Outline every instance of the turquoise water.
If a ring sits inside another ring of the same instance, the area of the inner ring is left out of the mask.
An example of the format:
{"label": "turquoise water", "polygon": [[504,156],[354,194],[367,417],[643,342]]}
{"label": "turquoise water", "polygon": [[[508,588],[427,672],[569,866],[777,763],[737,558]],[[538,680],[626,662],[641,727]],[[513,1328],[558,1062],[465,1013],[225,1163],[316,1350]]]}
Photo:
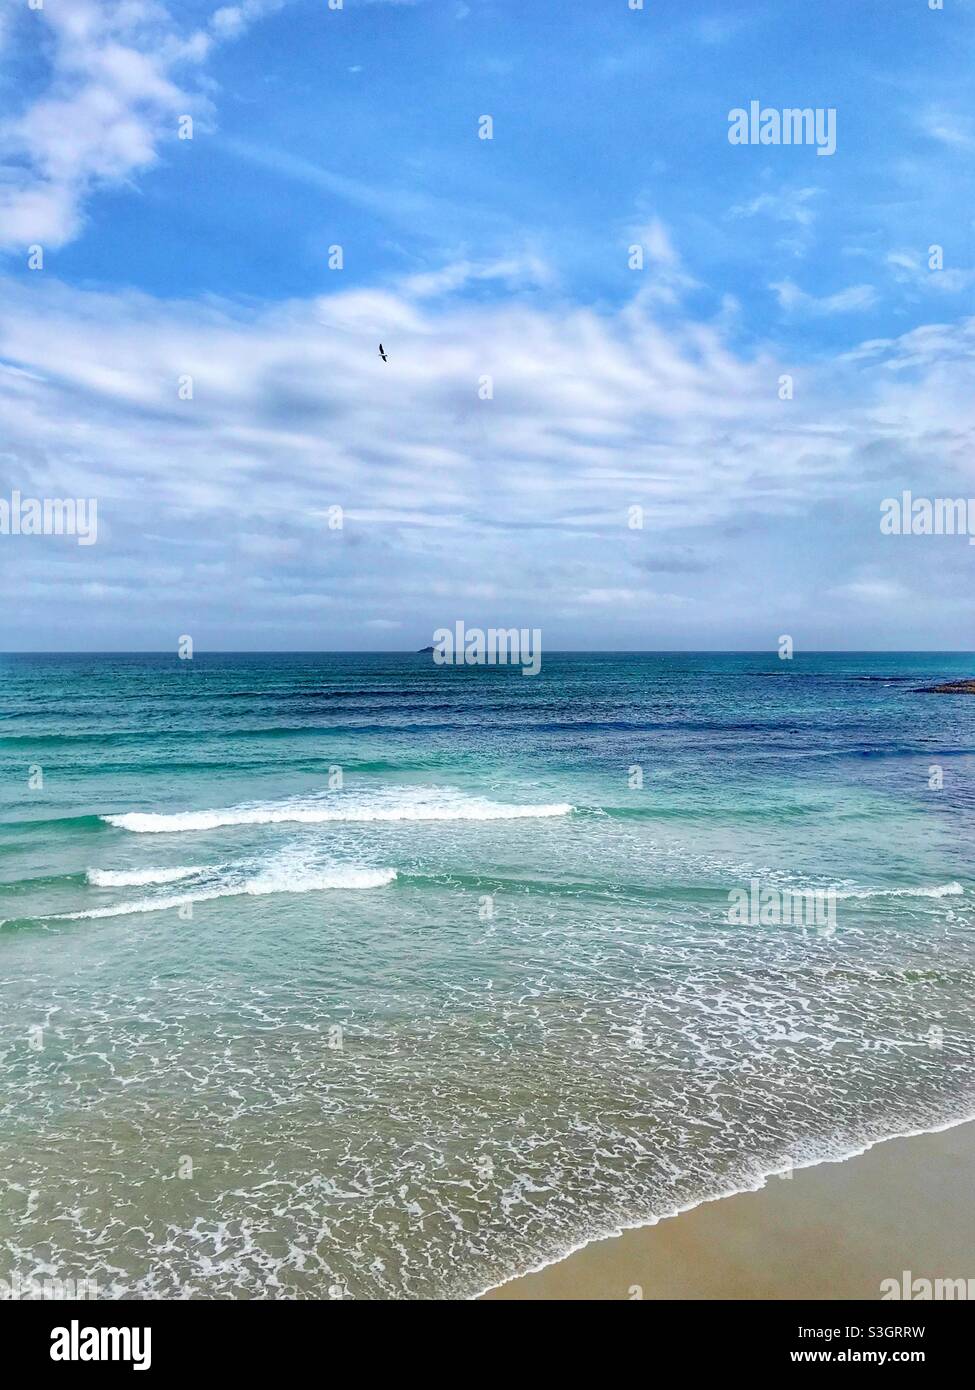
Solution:
{"label": "turquoise water", "polygon": [[[845,1154],[873,1140],[975,1115],[972,997],[975,990],[975,698],[917,693],[926,682],[973,675],[972,656],[711,654],[547,655],[535,680],[507,668],[437,668],[426,655],[4,656],[0,710],[0,1173],[0,1272],[96,1279],[103,1297],[465,1297],[602,1234],[756,1182],[776,1168]],[[729,892],[757,878],[764,887],[837,889],[836,931],[728,923]]]}

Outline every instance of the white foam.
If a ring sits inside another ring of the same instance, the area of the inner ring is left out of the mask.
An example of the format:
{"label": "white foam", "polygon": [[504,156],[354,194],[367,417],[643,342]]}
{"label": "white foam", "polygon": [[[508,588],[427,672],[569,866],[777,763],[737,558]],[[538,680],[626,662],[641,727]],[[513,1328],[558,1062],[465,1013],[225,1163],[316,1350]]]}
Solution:
{"label": "white foam", "polygon": [[570,814],[574,808],[568,803],[522,805],[493,802],[484,798],[474,798],[447,789],[435,792],[413,789],[397,789],[398,793],[356,801],[341,794],[329,796],[327,804],[321,800],[264,803],[211,810],[167,814],[135,812],[101,817],[110,825],[136,833],[173,833],[210,830],[228,826],[300,823],[304,824],[443,821],[485,821],[562,816]]}
{"label": "white foam", "polygon": [[845,898],[860,899],[889,896],[907,896],[937,898],[964,894],[965,890],[961,884],[954,882],[948,884],[929,887],[920,886],[916,887],[888,888],[853,890],[836,890],[836,899]]}
{"label": "white foam", "polygon": [[770,1170],[752,1182],[717,1190],[711,1195],[651,1215],[613,1224],[567,1247],[560,1253],[516,1271],[498,1283],[491,1284],[468,1298],[475,1299],[527,1275],[538,1273],[551,1266],[556,1265],[592,1244],[613,1238],[617,1239],[627,1231],[648,1228],[687,1213],[704,1205],[749,1193],[755,1193],[765,1188],[769,1178],[790,1175],[799,1170],[828,1164],[838,1164],[857,1159],[881,1144],[944,1132],[975,1121],[975,1117],[967,1111],[936,1124],[904,1130],[897,1130],[881,1137],[868,1139],[857,1145],[845,1144],[841,1152],[817,1155]]}
{"label": "white foam", "polygon": [[249,880],[167,897],[162,896],[70,913],[53,914],[45,920],[76,920],[93,919],[174,909],[185,904],[241,895],[260,896],[285,893],[300,893],[317,891],[370,889],[387,886],[397,878],[397,871],[392,868],[375,869],[333,868],[326,871],[310,872],[303,875],[290,874],[284,869],[268,872]]}
{"label": "white foam", "polygon": [[206,866],[186,866],[169,868],[149,868],[141,870],[117,871],[89,869],[85,875],[90,886],[105,888],[115,887],[144,886],[171,883],[208,872]]}

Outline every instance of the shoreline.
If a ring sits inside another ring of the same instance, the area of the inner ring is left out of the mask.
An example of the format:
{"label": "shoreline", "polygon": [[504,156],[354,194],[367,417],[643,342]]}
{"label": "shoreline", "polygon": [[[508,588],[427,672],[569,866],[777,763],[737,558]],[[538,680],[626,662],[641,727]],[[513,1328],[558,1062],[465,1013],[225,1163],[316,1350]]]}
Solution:
{"label": "shoreline", "polygon": [[970,1204],[971,1173],[975,1163],[975,1115],[965,1115],[939,1125],[879,1138],[836,1158],[827,1157],[767,1173],[755,1186],[736,1190],[584,1242],[561,1257],[515,1275],[475,1296],[480,1300],[731,1299],[881,1299],[881,1281],[912,1270],[916,1277],[975,1279],[975,1213]]}

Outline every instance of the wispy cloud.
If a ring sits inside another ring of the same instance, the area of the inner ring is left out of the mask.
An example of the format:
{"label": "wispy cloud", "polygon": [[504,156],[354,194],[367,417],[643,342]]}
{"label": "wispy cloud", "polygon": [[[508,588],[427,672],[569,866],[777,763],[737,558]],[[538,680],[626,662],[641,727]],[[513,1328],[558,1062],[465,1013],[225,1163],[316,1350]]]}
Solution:
{"label": "wispy cloud", "polygon": [[[445,272],[436,294],[419,296],[409,281],[373,291],[348,291],[256,310],[225,304],[162,303],[142,295],[71,290],[53,281],[5,284],[0,355],[15,371],[0,373],[4,476],[27,495],[98,496],[100,540],[82,556],[25,541],[17,552],[18,621],[84,618],[96,634],[105,620],[89,585],[128,596],[113,605],[114,621],[162,637],[195,622],[226,635],[243,603],[255,641],[300,634],[327,613],[330,632],[391,623],[422,636],[463,601],[467,620],[569,621],[572,613],[601,612],[600,622],[633,624],[651,606],[659,632],[672,623],[714,623],[713,571],[741,528],[768,536],[802,525],[816,508],[859,497],[874,449],[890,464],[890,439],[906,439],[946,471],[966,457],[973,424],[973,323],[877,345],[844,375],[806,368],[795,401],[777,397],[780,364],[771,353],[737,353],[717,325],[671,314],[665,327],[640,295],[612,313],[549,300],[470,300],[461,281],[493,270],[489,264]],[[756,573],[752,606],[758,615],[769,600]],[[670,575],[667,593],[646,588],[652,573]],[[329,529],[328,508],[343,507],[344,527]],[[892,390],[891,363],[913,377]],[[179,382],[192,378],[192,399],[180,399]],[[377,358],[381,335],[391,360]]]}
{"label": "wispy cloud", "polygon": [[975,269],[955,267],[932,268],[928,259],[913,249],[899,249],[887,253],[886,262],[896,280],[903,284],[908,284],[919,290],[953,294],[968,289],[975,281]]}
{"label": "wispy cloud", "polygon": [[946,106],[931,105],[922,110],[918,119],[918,125],[924,134],[945,145],[961,150],[970,150],[975,148],[975,132],[970,115],[950,110]]}
{"label": "wispy cloud", "polygon": [[814,296],[803,290],[791,280],[785,280],[771,283],[770,287],[776,294],[780,307],[786,310],[813,315],[834,315],[868,309],[876,303],[877,295],[874,287],[864,284],[856,285],[827,296]]}
{"label": "wispy cloud", "polygon": [[780,188],[762,193],[744,203],[734,206],[731,211],[733,217],[746,218],[765,215],[782,222],[791,223],[804,228],[811,226],[817,217],[813,203],[822,190],[815,187],[802,187],[795,189]]}
{"label": "wispy cloud", "polygon": [[[445,196],[403,183],[375,182],[342,174],[315,161],[262,143],[229,136],[221,141],[221,147],[237,158],[279,179],[294,181],[366,210],[383,222],[407,229],[425,238],[440,239],[457,225],[461,206]],[[507,216],[484,209],[480,215],[486,225],[508,226]],[[468,214],[471,210],[469,202],[464,209]]]}
{"label": "wispy cloud", "polygon": [[683,266],[681,257],[674,246],[670,232],[659,217],[653,217],[644,223],[629,227],[627,244],[640,248],[644,257],[644,278],[641,288],[641,297],[648,302],[656,301],[675,305],[684,292],[696,288],[699,283]]}

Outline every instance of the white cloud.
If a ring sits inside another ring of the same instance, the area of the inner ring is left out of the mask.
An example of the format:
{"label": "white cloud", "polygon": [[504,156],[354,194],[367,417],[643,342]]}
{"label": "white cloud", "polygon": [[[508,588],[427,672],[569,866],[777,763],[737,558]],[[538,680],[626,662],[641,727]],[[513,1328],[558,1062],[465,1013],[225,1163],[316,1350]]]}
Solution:
{"label": "white cloud", "polygon": [[676,305],[684,291],[698,287],[698,282],[684,270],[680,256],[674,246],[669,232],[664,223],[656,216],[645,224],[630,228],[628,235],[629,245],[642,246],[648,266],[643,273],[646,278],[641,287],[641,296],[646,302],[655,301]]}
{"label": "white cloud", "polygon": [[919,124],[923,133],[945,145],[960,150],[970,150],[975,148],[975,134],[969,117],[953,112],[942,106],[933,105],[923,110],[919,119]]}
{"label": "white cloud", "polygon": [[477,282],[500,281],[508,284],[548,284],[552,278],[551,270],[539,257],[527,255],[482,263],[467,261],[455,262],[432,272],[419,273],[406,278],[399,287],[408,298],[434,298]]}
{"label": "white cloud", "polygon": [[156,147],[166,125],[175,133],[177,116],[190,110],[191,99],[173,79],[174,70],[205,57],[207,44],[197,38],[181,39],[166,9],[147,0],[112,5],[105,0],[74,0],[68,5],[50,5],[30,17],[46,25],[50,69],[46,91],[19,113],[0,124],[0,152],[5,160],[0,180],[0,245],[9,249],[35,242],[57,248],[76,236],[81,226],[83,201],[94,188],[121,181],[154,163]]}
{"label": "white cloud", "polygon": [[188,28],[164,5],[154,0],[67,0],[30,13],[29,21],[45,26],[47,70],[45,90],[19,112],[0,121],[0,249],[20,250],[35,242],[53,250],[70,242],[82,230],[86,200],[98,189],[123,183],[156,164],[163,142],[176,139],[179,116],[207,113],[208,103],[195,87],[183,85],[199,70],[215,42],[238,37],[252,21],[279,8],[287,0],[247,0],[215,11],[210,28]]}
{"label": "white cloud", "polygon": [[778,189],[773,192],[764,192],[747,201],[732,208],[731,212],[733,217],[744,218],[765,215],[782,222],[793,223],[802,228],[809,228],[816,219],[816,211],[812,204],[821,191],[814,187],[803,187],[796,189]]}
{"label": "white cloud", "polygon": [[900,283],[909,284],[918,289],[929,290],[945,293],[957,293],[969,288],[975,281],[975,270],[948,266],[940,270],[929,269],[926,257],[911,249],[900,249],[887,254],[886,261],[894,276]]}
{"label": "white cloud", "polygon": [[816,297],[806,292],[790,280],[778,281],[769,286],[776,294],[780,307],[786,310],[795,310],[812,315],[823,316],[857,311],[872,307],[878,298],[873,286],[862,284],[853,286],[828,296]]}
{"label": "white cloud", "polygon": [[237,4],[224,6],[215,11],[211,20],[211,28],[218,39],[236,39],[253,23],[282,8],[288,0],[240,0]]}
{"label": "white cloud", "polygon": [[[8,619],[45,625],[84,609],[89,631],[102,620],[78,582],[132,590],[138,598],[109,606],[128,627],[122,644],[149,645],[205,613],[221,634],[241,611],[260,642],[280,640],[279,611],[313,624],[312,643],[328,642],[315,616],[326,612],[353,629],[370,619],[401,624],[407,645],[457,615],[480,626],[586,612],[608,632],[617,620],[688,639],[666,624],[714,613],[713,586],[726,534],[775,536],[826,506],[856,502],[869,467],[883,475],[869,490],[865,537],[877,537],[876,500],[890,493],[896,450],[906,446],[946,479],[971,456],[975,323],[930,325],[829,365],[802,368],[795,401],[778,400],[778,355],[735,351],[720,324],[656,319],[643,297],[604,314],[535,293],[530,301],[415,296],[415,284],[338,293],[257,310],[216,303],[162,303],[134,293],[104,294],[67,289],[46,276],[3,283],[0,391],[0,447],[5,485],[29,496],[96,496],[100,543],[83,551],[25,542],[0,581]],[[749,613],[760,615],[772,601],[765,567],[749,562],[734,583],[750,583]],[[675,591],[661,594],[643,587],[656,559]],[[692,546],[708,564],[673,564],[674,546]],[[494,400],[477,397],[482,374],[494,378]],[[344,508],[344,528],[329,530],[328,507]],[[179,400],[177,381],[192,375],[193,400]],[[632,505],[643,507],[643,530],[627,527]],[[863,602],[880,590],[859,588],[846,595]],[[381,335],[391,358],[382,364],[375,349]]]}
{"label": "white cloud", "polygon": [[773,190],[766,190],[747,200],[733,206],[730,211],[731,218],[736,220],[756,218],[767,218],[782,225],[783,233],[775,243],[778,248],[796,257],[805,255],[813,241],[815,224],[818,213],[814,203],[823,190],[810,186],[796,188],[778,187]]}
{"label": "white cloud", "polygon": [[647,251],[649,258],[656,263],[671,267],[677,267],[679,259],[666,227],[659,218],[655,218],[641,230],[639,237]]}

